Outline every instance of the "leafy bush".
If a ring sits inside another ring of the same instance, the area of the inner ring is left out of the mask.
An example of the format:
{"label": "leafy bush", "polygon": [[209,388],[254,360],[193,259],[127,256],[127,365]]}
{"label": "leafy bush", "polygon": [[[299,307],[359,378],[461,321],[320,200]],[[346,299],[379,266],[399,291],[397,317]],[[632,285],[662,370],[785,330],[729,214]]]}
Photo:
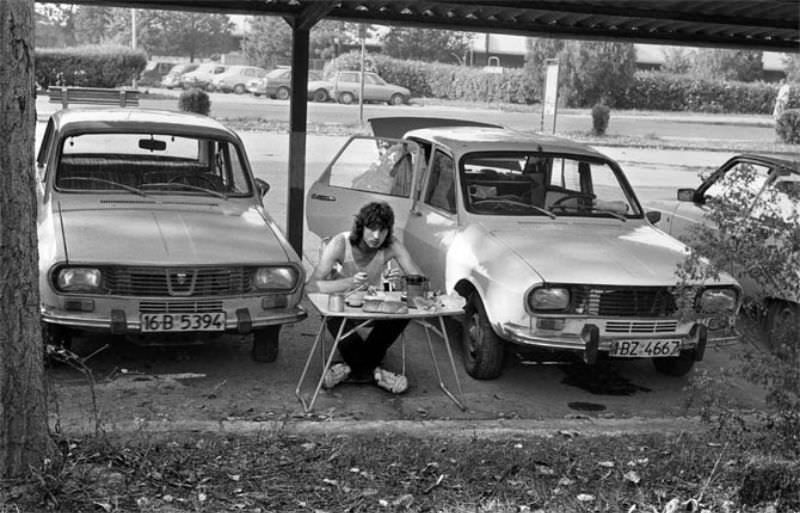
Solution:
{"label": "leafy bush", "polygon": [[593,133],[596,135],[605,135],[609,123],[610,115],[610,108],[606,105],[602,103],[598,103],[593,107],[591,112],[593,127]]}
{"label": "leafy bush", "polygon": [[[686,75],[646,71],[636,73],[633,81],[617,106],[621,108],[672,111],[684,111],[722,113],[771,113],[774,105],[777,89],[774,84],[762,82],[743,82],[699,79]],[[789,107],[795,106],[800,107],[800,97],[790,97]]]}
{"label": "leafy bush", "polygon": [[209,114],[211,105],[209,95],[203,90],[196,88],[192,88],[185,91],[179,96],[179,106],[180,110],[205,115]]}
{"label": "leafy bush", "polygon": [[[797,272],[800,262],[800,212],[792,212],[791,205],[800,205],[800,190],[772,188],[761,189],[756,167],[744,165],[728,172],[720,182],[718,195],[708,200],[707,225],[697,225],[689,241],[694,250],[686,265],[688,272],[699,273],[708,258],[718,269],[745,270],[748,296],[745,300],[743,321],[752,325],[765,320],[767,345],[761,342],[761,327],[742,333],[752,344],[743,344],[734,372],[766,391],[766,400],[770,409],[765,416],[762,429],[774,434],[774,443],[796,456],[800,453],[800,323],[800,313],[792,301],[800,287],[800,276]],[[726,383],[707,384],[702,388],[726,390]],[[771,328],[773,312],[781,312],[777,323]],[[705,404],[715,410],[725,410],[724,404]]]}
{"label": "leafy bush", "polygon": [[36,49],[35,73],[36,80],[43,88],[52,85],[101,87],[112,88],[131,83],[147,65],[147,56],[145,52],[122,46],[88,45],[79,47],[63,48]]}
{"label": "leafy bush", "polygon": [[800,109],[791,109],[783,112],[776,122],[776,132],[779,138],[783,142],[793,144],[800,144]]}

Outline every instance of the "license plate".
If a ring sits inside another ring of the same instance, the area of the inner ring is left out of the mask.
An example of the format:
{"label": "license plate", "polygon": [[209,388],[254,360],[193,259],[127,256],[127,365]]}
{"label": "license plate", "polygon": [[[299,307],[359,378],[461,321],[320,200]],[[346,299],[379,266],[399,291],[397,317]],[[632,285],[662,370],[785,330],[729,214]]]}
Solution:
{"label": "license plate", "polygon": [[613,342],[609,352],[609,356],[626,358],[645,357],[670,357],[679,355],[681,344],[681,340],[619,340]]}
{"label": "license plate", "polygon": [[203,331],[223,331],[225,328],[225,323],[226,317],[224,312],[213,312],[209,313],[178,313],[174,314],[162,313],[155,314],[147,313],[140,315],[141,327],[141,332],[180,332]]}

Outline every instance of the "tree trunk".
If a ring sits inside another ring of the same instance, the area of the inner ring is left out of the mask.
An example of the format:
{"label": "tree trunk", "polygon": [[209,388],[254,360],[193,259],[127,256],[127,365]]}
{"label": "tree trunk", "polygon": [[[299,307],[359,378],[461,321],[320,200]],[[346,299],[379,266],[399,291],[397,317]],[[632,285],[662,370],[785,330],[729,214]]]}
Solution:
{"label": "tree trunk", "polygon": [[35,125],[33,21],[34,0],[0,0],[0,291],[0,436],[0,478],[21,477],[40,467],[51,446],[48,430],[44,381],[43,348],[40,320],[38,282],[38,261],[34,164]]}

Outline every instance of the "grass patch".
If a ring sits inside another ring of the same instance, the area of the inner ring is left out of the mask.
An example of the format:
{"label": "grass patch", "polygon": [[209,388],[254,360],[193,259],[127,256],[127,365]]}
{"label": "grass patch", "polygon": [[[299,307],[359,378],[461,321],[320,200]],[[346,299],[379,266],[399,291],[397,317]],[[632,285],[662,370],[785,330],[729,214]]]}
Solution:
{"label": "grass patch", "polygon": [[[768,502],[778,512],[800,510],[800,464],[761,453],[756,435],[732,444],[719,441],[712,434],[637,435],[585,437],[570,432],[543,438],[521,438],[504,441],[477,439],[421,439],[395,433],[377,435],[304,437],[285,434],[254,436],[172,434],[159,439],[145,433],[123,441],[104,438],[62,441],[63,460],[42,473],[35,484],[5,483],[4,511],[115,512],[219,512],[224,511],[271,512],[300,511],[323,512],[422,511],[459,512],[573,512],[664,511],[671,500],[687,508],[694,504],[711,511],[763,511],[757,508]],[[748,479],[753,483],[743,492]]]}

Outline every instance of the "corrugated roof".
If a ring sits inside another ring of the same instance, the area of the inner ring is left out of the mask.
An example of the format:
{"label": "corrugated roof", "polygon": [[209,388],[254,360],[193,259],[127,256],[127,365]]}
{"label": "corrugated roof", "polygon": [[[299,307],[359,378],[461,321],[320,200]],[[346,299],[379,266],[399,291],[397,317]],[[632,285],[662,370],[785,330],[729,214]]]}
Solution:
{"label": "corrugated roof", "polygon": [[800,51],[800,7],[797,0],[540,0],[532,1],[510,0],[478,1],[394,0],[343,0],[335,1],[313,0],[77,0],[72,3],[146,8],[209,11],[233,14],[258,14],[287,16],[308,27],[321,17],[370,23],[428,26],[463,30],[578,39],[609,39],[648,43],[757,49],[779,51]]}

